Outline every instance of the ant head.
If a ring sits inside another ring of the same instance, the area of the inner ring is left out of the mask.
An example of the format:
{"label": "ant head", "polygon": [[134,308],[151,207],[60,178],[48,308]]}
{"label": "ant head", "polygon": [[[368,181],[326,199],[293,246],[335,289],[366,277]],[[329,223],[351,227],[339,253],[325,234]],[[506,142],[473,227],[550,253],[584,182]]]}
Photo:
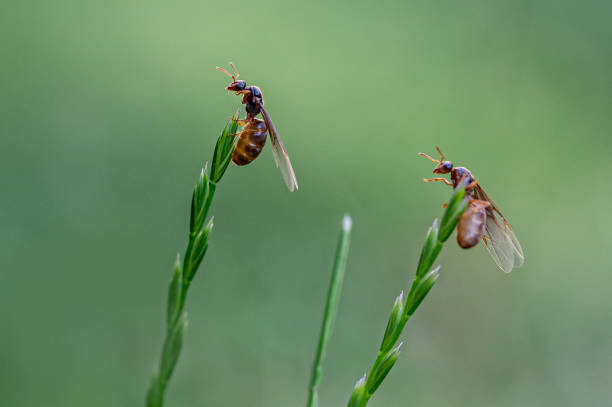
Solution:
{"label": "ant head", "polygon": [[449,161],[442,161],[437,165],[433,171],[433,173],[440,174],[444,174],[448,173],[452,170],[453,166],[453,164]]}
{"label": "ant head", "polygon": [[243,80],[237,80],[233,82],[227,87],[225,88],[229,91],[241,91],[245,89],[246,87],[246,82]]}
{"label": "ant head", "polygon": [[238,80],[239,74],[232,62],[230,62],[230,65],[235,75],[233,75],[228,72],[222,68],[218,67],[216,67],[216,69],[224,73],[230,77],[232,78],[232,82],[226,89],[229,91],[241,91],[245,89],[246,87],[246,82],[243,80]]}
{"label": "ant head", "polygon": [[424,153],[417,153],[420,155],[429,159],[438,165],[433,169],[433,173],[440,174],[445,174],[451,172],[453,166],[452,162],[444,160],[444,155],[436,145],[436,149],[440,155],[441,159],[437,160]]}

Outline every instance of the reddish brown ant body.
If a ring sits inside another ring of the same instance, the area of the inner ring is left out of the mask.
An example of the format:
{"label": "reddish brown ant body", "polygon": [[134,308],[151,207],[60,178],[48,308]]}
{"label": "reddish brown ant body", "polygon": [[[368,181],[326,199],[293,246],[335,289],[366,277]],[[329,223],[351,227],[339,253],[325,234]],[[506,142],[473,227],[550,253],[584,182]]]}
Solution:
{"label": "reddish brown ant body", "polygon": [[481,240],[500,269],[509,273],[513,268],[522,266],[524,259],[524,255],[520,244],[508,222],[496,205],[488,196],[466,167],[456,167],[449,161],[444,161],[444,156],[438,147],[435,147],[441,158],[437,160],[424,153],[418,154],[429,159],[437,164],[432,173],[437,174],[450,174],[451,182],[444,178],[425,179],[426,182],[440,181],[455,188],[461,183],[466,184],[466,191],[469,195],[469,204],[459,221],[457,227],[457,240],[460,247],[465,248],[470,248],[474,246]]}
{"label": "reddish brown ant body", "polygon": [[[244,126],[242,130],[235,135],[239,137],[231,160],[239,166],[247,165],[257,158],[264,146],[269,132],[272,145],[273,154],[277,165],[289,190],[293,191],[298,188],[297,180],[288,155],[268,112],[265,108],[261,90],[256,86],[247,86],[246,81],[238,79],[239,74],[234,65],[230,62],[234,75],[219,67],[217,69],[231,77],[232,81],[226,89],[242,96],[242,104],[245,104],[246,119],[240,121]],[[259,113],[263,116],[263,120],[256,117]]]}

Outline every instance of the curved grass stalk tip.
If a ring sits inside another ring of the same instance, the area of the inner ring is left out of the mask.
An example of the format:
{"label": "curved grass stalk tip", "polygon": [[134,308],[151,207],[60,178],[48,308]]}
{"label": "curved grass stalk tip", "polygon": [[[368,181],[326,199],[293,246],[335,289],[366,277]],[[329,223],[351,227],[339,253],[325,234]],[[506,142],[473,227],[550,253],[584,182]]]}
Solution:
{"label": "curved grass stalk tip", "polygon": [[202,169],[192,195],[189,238],[182,265],[178,255],[174,268],[168,291],[166,325],[167,323],[166,335],[163,346],[159,370],[154,376],[147,393],[146,402],[146,407],[162,407],[167,386],[177,362],[182,348],[184,332],[187,326],[187,313],[183,311],[189,287],[207,251],[209,238],[213,227],[213,217],[208,218],[208,214],[216,189],[217,184],[222,178],[231,160],[236,140],[231,136],[236,133],[238,128],[238,114],[230,120],[223,130],[221,135],[217,140],[209,173],[206,166]]}

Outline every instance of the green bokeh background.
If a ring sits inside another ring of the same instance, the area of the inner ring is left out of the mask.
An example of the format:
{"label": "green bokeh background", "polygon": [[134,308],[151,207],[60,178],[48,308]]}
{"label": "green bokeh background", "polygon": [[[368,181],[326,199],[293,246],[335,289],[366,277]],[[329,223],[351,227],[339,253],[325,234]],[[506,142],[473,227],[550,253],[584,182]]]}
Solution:
{"label": "green bokeh background", "polygon": [[505,276],[480,246],[466,252],[451,241],[439,256],[442,277],[406,328],[401,359],[371,402],[371,406],[604,406],[612,396],[612,273],[609,158],[612,123],[612,4],[604,1],[335,1],[288,2],[152,1],[3,2],[0,17],[0,379],[2,406],[141,406],[162,345],[166,290],[175,256],[186,247],[190,193],[202,164],[211,158],[215,139],[240,100],[224,91],[229,80],[213,68],[234,60],[244,79],[262,88],[267,106],[290,153],[301,190],[288,194],[268,149],[248,167],[230,167],[218,190],[212,210],[216,221],[210,249],[192,287],[187,307],[191,321],[183,352],[168,392],[168,406],[303,406],[341,217],[347,211],[354,219],[353,243],[336,327],[328,353],[320,393],[322,406],[345,406],[353,384],[373,362],[394,297],[410,284],[425,231],[451,192],[447,187],[422,183],[433,165],[415,154],[420,150],[432,154],[437,144],[455,164],[468,166],[512,222],[526,254],[525,267]]}

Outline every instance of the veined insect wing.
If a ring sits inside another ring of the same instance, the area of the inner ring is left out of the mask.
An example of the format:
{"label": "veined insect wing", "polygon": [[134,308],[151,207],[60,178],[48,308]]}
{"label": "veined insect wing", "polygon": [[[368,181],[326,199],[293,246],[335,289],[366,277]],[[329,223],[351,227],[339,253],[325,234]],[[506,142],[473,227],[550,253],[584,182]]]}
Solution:
{"label": "veined insect wing", "polygon": [[269,132],[271,141],[274,158],[277,166],[280,170],[286,185],[291,193],[298,188],[297,180],[288,155],[268,112],[265,109],[260,101],[256,99],[256,100]]}
{"label": "veined insect wing", "polygon": [[473,198],[489,202],[490,206],[486,210],[486,223],[482,237],[483,243],[489,252],[494,261],[502,271],[509,273],[514,268],[520,267],[524,261],[524,255],[520,244],[515,234],[507,221],[493,201],[492,201],[479,184],[473,189]]}

